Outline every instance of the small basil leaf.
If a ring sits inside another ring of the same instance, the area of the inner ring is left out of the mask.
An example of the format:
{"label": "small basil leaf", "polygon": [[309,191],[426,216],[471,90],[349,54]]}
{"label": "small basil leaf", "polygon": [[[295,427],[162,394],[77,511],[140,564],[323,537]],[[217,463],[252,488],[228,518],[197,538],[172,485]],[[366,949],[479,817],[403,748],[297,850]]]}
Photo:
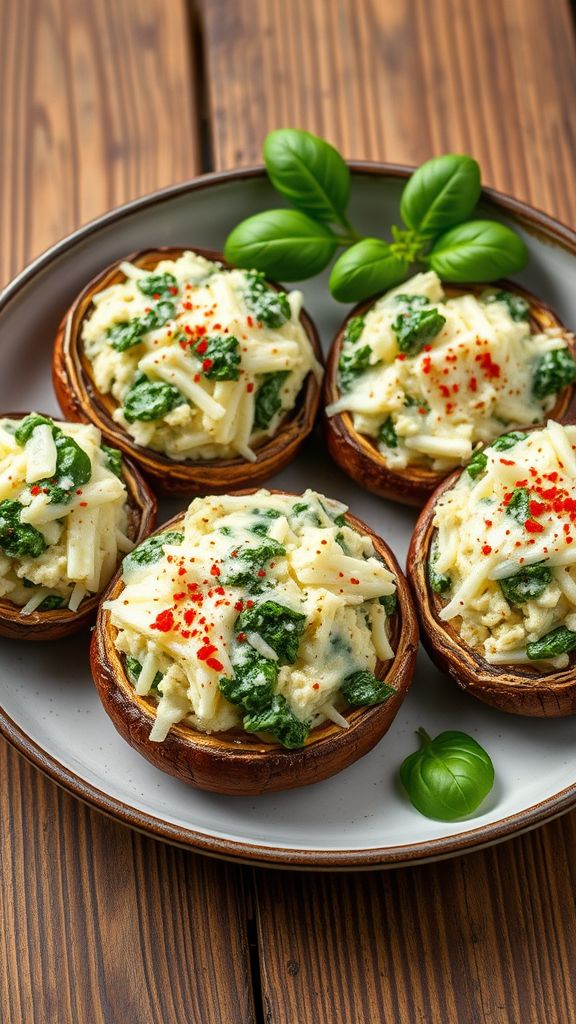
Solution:
{"label": "small basil leaf", "polygon": [[327,142],[307,131],[295,129],[279,129],[269,133],[264,141],[263,154],[269,178],[276,190],[298,209],[319,220],[330,222],[346,223],[344,216],[350,194],[350,173],[347,165],[337,150]]}
{"label": "small basil leaf", "polygon": [[452,821],[473,814],[494,786],[494,768],[489,755],[473,738],[460,731],[447,731],[439,734],[433,741],[424,729],[418,729],[422,748],[406,758],[400,769],[400,779],[413,805],[421,814],[437,820]]}
{"label": "small basil leaf", "polygon": [[412,174],[403,191],[400,210],[402,218],[407,226],[423,235],[432,237],[444,230],[463,221],[470,216],[480,196],[480,168],[476,161],[465,155],[447,154],[427,161]]}
{"label": "small basil leaf", "polygon": [[263,271],[269,277],[283,281],[301,280],[315,275],[326,267],[337,248],[338,242],[333,233],[324,225],[313,220],[304,213],[294,210],[276,209],[252,216],[236,226],[226,240],[224,252],[228,261],[241,267]]}
{"label": "small basil leaf", "polygon": [[329,287],[334,298],[342,302],[353,302],[360,301],[390,288],[404,280],[408,267],[407,261],[395,255],[390,245],[382,240],[367,237],[342,253],[334,265],[330,276]]}
{"label": "small basil leaf", "polygon": [[426,258],[426,262],[443,280],[458,282],[481,282],[493,280],[501,276],[519,271],[525,266],[528,260],[528,251],[522,239],[512,230],[504,225],[493,221],[475,220],[457,226],[441,235]]}

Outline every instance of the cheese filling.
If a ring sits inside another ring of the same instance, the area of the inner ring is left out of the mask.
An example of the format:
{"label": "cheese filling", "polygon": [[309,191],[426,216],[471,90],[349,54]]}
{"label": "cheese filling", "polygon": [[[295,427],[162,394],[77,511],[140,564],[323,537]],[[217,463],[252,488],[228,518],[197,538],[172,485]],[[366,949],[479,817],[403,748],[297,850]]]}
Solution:
{"label": "cheese filling", "polygon": [[509,427],[540,423],[554,404],[559,390],[576,380],[576,366],[560,328],[551,328],[541,333],[531,333],[528,302],[516,294],[490,289],[478,296],[470,293],[447,299],[435,272],[421,273],[384,295],[365,315],[349,322],[339,362],[340,397],[326,409],[329,416],[346,411],[351,413],[355,430],[373,439],[386,464],[394,470],[417,464],[441,473],[469,461],[477,442],[488,443]]}
{"label": "cheese filling", "polygon": [[550,420],[545,428],[527,434],[510,432],[476,455],[454,486],[438,498],[433,523],[436,529],[428,567],[429,584],[445,601],[439,617],[454,624],[465,642],[480,651],[490,664],[549,663],[554,669],[568,666],[570,652],[576,650],[576,426],[562,426]]}
{"label": "cheese filling", "polygon": [[132,543],[127,535],[128,523],[127,489],[121,477],[121,457],[118,451],[102,445],[100,431],[92,425],[57,423],[46,417],[33,413],[22,420],[0,419],[0,597],[20,606],[22,615],[64,608],[76,611],[85,597],[98,592],[106,585],[117,567],[120,555],[130,551]]}
{"label": "cheese filling", "polygon": [[272,290],[258,272],[224,269],[222,265],[189,251],[176,260],[161,260],[151,273],[125,262],[120,267],[126,278],[93,296],[93,313],[83,322],[82,337],[85,354],[91,363],[96,387],[119,402],[113,418],[141,445],[161,452],[174,460],[240,457],[254,462],[256,446],[276,433],[283,418],[294,407],[305,379],[311,370],[321,380],[322,371],[300,319],[302,293],[295,291],[289,294]]}
{"label": "cheese filling", "polygon": [[158,706],[150,740],[163,741],[173,723],[182,721],[205,733],[240,728],[295,748],[303,745],[310,729],[328,718],[346,728],[345,707],[382,703],[395,691],[374,676],[378,664],[394,657],[389,638],[389,618],[396,611],[395,577],[375,555],[371,540],[344,524],[345,507],[309,490],[300,498],[260,491],[253,495],[199,498],[188,507],[183,531],[168,531],[144,543],[124,560],[124,588],[118,598],[107,603],[112,623],[117,629],[116,648],[125,655],[125,670],[139,695],[152,697]]}

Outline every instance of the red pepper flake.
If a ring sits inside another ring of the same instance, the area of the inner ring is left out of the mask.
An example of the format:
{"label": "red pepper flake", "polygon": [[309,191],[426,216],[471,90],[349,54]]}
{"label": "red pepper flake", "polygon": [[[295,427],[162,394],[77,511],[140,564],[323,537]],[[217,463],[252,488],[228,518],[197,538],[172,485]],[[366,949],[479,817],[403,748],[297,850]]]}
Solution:
{"label": "red pepper flake", "polygon": [[547,506],[544,504],[533,500],[529,502],[529,507],[530,515],[535,518],[543,514],[547,510]]}
{"label": "red pepper flake", "polygon": [[220,569],[215,563],[211,566],[210,571],[211,575],[216,577],[220,576]]}
{"label": "red pepper flake", "polygon": [[82,489],[77,489],[76,492],[77,495],[81,495],[82,493]]}
{"label": "red pepper flake", "polygon": [[186,301],[182,303],[183,309],[188,310],[186,311],[191,311],[193,307],[192,303],[190,301]]}
{"label": "red pepper flake", "polygon": [[239,612],[243,610],[243,604],[242,600],[240,600],[235,602],[234,606],[235,610],[239,611]]}
{"label": "red pepper flake", "polygon": [[159,300],[161,296],[160,297],[160,293],[154,293],[152,297],[153,297],[154,300]]}
{"label": "red pepper flake", "polygon": [[254,607],[254,601],[250,599],[246,601],[246,606],[247,608],[251,608]]}
{"label": "red pepper flake", "polygon": [[445,385],[440,385],[439,389],[441,394],[444,398],[448,398],[450,394],[449,388]]}
{"label": "red pepper flake", "polygon": [[492,551],[492,547],[490,545],[486,544],[482,547],[482,552],[485,556],[489,555]]}
{"label": "red pepper flake", "polygon": [[424,374],[430,374],[432,365],[432,361],[430,356],[425,356],[422,361],[422,369]]}
{"label": "red pepper flake", "polygon": [[187,609],[184,613],[184,620],[187,625],[191,625],[194,620],[196,616],[196,611],[192,609]]}
{"label": "red pepper flake", "polygon": [[214,360],[207,358],[203,360],[202,365],[202,371],[207,372],[212,368]]}
{"label": "red pepper flake", "polygon": [[360,583],[359,579],[351,577],[350,579],[350,583],[353,585],[357,585]]}
{"label": "red pepper flake", "polygon": [[502,458],[499,459],[499,460],[501,464],[508,466],[512,466],[516,464],[513,460],[509,460]]}
{"label": "red pepper flake", "polygon": [[532,533],[541,533],[544,529],[543,525],[536,521],[532,519],[528,519],[524,525],[527,532]]}
{"label": "red pepper flake", "polygon": [[218,586],[214,588],[214,592],[219,595],[222,596],[225,594],[225,590],[222,586]]}
{"label": "red pepper flake", "polygon": [[189,639],[191,634],[189,630],[188,630],[181,629],[181,636],[185,639]]}
{"label": "red pepper flake", "polygon": [[483,353],[476,356],[475,359],[479,363],[481,368],[489,379],[499,378],[501,370],[500,366],[492,361],[490,353]]}
{"label": "red pepper flake", "polygon": [[202,340],[196,345],[195,350],[197,354],[203,354],[206,350],[208,346],[208,342],[206,340]]}
{"label": "red pepper flake", "polygon": [[170,286],[169,289],[170,294],[173,295],[173,296],[178,294],[178,288],[174,286]]}
{"label": "red pepper flake", "polygon": [[200,380],[200,375],[199,373],[195,373],[193,378],[194,380],[194,382],[198,383]]}
{"label": "red pepper flake", "polygon": [[85,501],[83,501],[79,503],[80,508],[81,507],[87,507],[88,505],[89,504]]}
{"label": "red pepper flake", "polygon": [[254,390],[254,383],[250,382],[246,385],[246,389],[247,393],[252,393]]}
{"label": "red pepper flake", "polygon": [[266,573],[265,570],[261,569],[260,569],[257,574],[258,577],[261,578],[265,577]]}
{"label": "red pepper flake", "polygon": [[237,641],[241,643],[245,642],[246,640],[246,634],[243,632],[239,632],[236,637]]}
{"label": "red pepper flake", "polygon": [[196,334],[199,336],[205,336],[207,332],[207,329],[205,325],[197,325],[196,330]]}
{"label": "red pepper flake", "polygon": [[223,664],[217,659],[211,657],[207,659],[206,663],[209,667],[215,671],[220,672],[223,670]]}
{"label": "red pepper flake", "polygon": [[184,599],[186,597],[186,593],[184,592],[174,593],[173,597],[175,601],[179,601]]}
{"label": "red pepper flake", "polygon": [[178,575],[181,576],[185,575],[186,574],[186,570],[182,565],[178,570]]}
{"label": "red pepper flake", "polygon": [[212,644],[205,644],[203,647],[198,649],[197,654],[197,658],[201,661],[205,661],[214,654],[217,650],[216,646]]}
{"label": "red pepper flake", "polygon": [[396,359],[400,361],[404,361],[406,358],[406,354],[402,353],[396,355]]}
{"label": "red pepper flake", "polygon": [[469,381],[469,387],[472,392],[475,393],[477,392],[477,380],[475,376],[472,376]]}
{"label": "red pepper flake", "polygon": [[41,489],[36,483],[32,488],[31,486],[30,492],[33,496],[37,496],[41,493]]}
{"label": "red pepper flake", "polygon": [[313,689],[317,690],[320,688],[320,684],[318,683],[314,683],[312,686]]}
{"label": "red pepper flake", "polygon": [[492,527],[493,524],[491,520],[486,519],[485,521],[485,525],[488,527]]}
{"label": "red pepper flake", "polygon": [[254,322],[252,316],[247,316],[246,320],[248,327],[252,328]]}
{"label": "red pepper flake", "polygon": [[151,624],[151,629],[155,629],[166,633],[171,631],[174,626],[174,616],[172,611],[168,609],[159,613],[156,617],[155,621]]}

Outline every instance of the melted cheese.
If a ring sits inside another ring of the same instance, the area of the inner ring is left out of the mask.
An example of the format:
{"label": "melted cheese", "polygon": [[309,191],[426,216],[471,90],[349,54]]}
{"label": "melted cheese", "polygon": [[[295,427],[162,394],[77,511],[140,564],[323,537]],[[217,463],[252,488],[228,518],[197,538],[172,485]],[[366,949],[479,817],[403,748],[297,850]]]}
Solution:
{"label": "melted cheese", "polygon": [[115,571],[121,554],[134,546],[126,534],[128,523],[126,486],[107,466],[107,457],[101,446],[101,432],[92,425],[57,423],[64,435],[71,436],[90,458],[91,476],[87,483],[72,491],[70,501],[60,504],[50,504],[49,496],[35,482],[55,477],[57,452],[51,427],[47,424],[37,425],[24,447],[17,444],[13,432],[16,422],[0,419],[0,500],[17,500],[21,505],[20,522],[32,526],[42,534],[47,547],[40,556],[9,557],[0,549],[0,596],[21,607],[23,615],[31,614],[48,598],[61,598],[61,606],[76,611],[85,597],[103,589]]}
{"label": "melted cheese", "polygon": [[[350,411],[356,431],[376,439],[379,450],[389,467],[400,469],[416,463],[442,472],[469,461],[476,442],[488,443],[503,432],[504,427],[529,425],[542,420],[555,403],[554,395],[540,401],[532,393],[534,364],[545,352],[566,347],[566,339],[558,328],[532,335],[528,321],[514,321],[505,303],[489,300],[494,293],[489,290],[479,297],[470,293],[446,299],[439,279],[433,271],[417,275],[386,294],[367,312],[361,336],[355,343],[344,342],[344,351],[369,345],[371,351],[368,369],[353,379],[352,386],[327,408],[327,415]],[[399,314],[398,295],[424,295],[446,320],[442,329],[418,355],[411,356],[400,353],[393,324]],[[390,447],[379,436],[380,427],[389,416],[397,436],[397,447]]]}
{"label": "melted cheese", "polygon": [[[218,688],[219,677],[233,675],[232,652],[238,653],[237,620],[241,609],[270,599],[305,616],[305,628],[294,664],[280,666],[276,691],[283,695],[297,718],[315,725],[327,718],[339,717],[340,688],[344,679],[354,671],[375,669],[377,661],[393,658],[386,616],[378,598],[395,593],[395,578],[375,555],[369,538],[334,522],[346,507],[308,490],[301,499],[262,490],[251,496],[206,497],[194,500],[186,513],[183,544],[166,544],[162,559],[150,565],[126,565],[124,590],[116,600],[108,603],[112,624],[117,628],[116,647],[139,660],[143,666],[138,682],[138,693],[148,693],[156,671],[161,671],[157,717],[151,739],[162,740],[173,722],[185,720],[204,732],[219,731],[241,725],[240,710],[225,699]],[[226,580],[242,566],[242,550],[253,549],[272,540],[282,544],[285,553],[268,557],[260,569],[255,564],[246,580],[234,583]],[[278,655],[258,633],[247,633],[241,641],[275,663]]]}
{"label": "melted cheese", "polygon": [[[170,273],[176,280],[176,295],[167,297],[175,303],[175,316],[164,325],[143,334],[139,343],[121,353],[111,347],[108,333],[114,326],[142,316],[154,306],[154,299],[138,290],[138,282],[149,274],[129,263],[121,264],[126,281],[110,286],[93,297],[94,310],[83,326],[82,341],[99,391],[112,394],[118,404],[113,417],[140,445],[160,451],[175,460],[233,457],[239,455],[254,462],[254,447],[276,433],[283,417],[294,407],[305,378],[311,370],[320,381],[322,372],[300,319],[302,295],[296,291],[287,295],[292,316],[281,326],[274,328],[259,324],[244,299],[248,278],[246,270],[228,270],[190,251],[175,260],[161,260],[152,273]],[[155,420],[128,422],[122,408],[127,393],[140,375],[175,386],[181,394],[182,403]],[[239,341],[239,380],[215,380],[206,376],[202,353],[196,353],[195,345],[212,335],[232,336]],[[287,373],[279,389],[280,406],[265,428],[255,426],[255,397],[267,374]]]}
{"label": "melted cheese", "polygon": [[[474,479],[464,470],[456,484],[437,500],[434,522],[437,532],[433,567],[452,581],[439,617],[445,621],[455,620],[461,635],[470,646],[480,648],[488,661],[495,664],[529,662],[525,647],[561,625],[573,630],[576,617],[576,426],[562,426],[549,420],[547,428],[533,432],[506,450],[486,449],[487,463],[484,472]],[[543,564],[550,570],[551,580],[539,596],[518,604],[508,602],[499,582],[534,564]],[[515,491],[529,492],[526,517],[513,515]],[[567,655],[561,655],[552,662],[559,668],[568,663]]]}

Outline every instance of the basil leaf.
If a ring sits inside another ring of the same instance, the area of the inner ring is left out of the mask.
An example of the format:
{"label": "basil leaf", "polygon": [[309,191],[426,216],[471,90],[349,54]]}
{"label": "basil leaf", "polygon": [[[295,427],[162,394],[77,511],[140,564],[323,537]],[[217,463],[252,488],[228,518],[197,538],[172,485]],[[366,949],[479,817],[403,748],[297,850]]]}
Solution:
{"label": "basil leaf", "polygon": [[560,626],[551,631],[536,641],[527,644],[526,650],[528,657],[532,660],[540,660],[553,658],[565,653],[569,653],[576,650],[576,632],[570,630],[564,626]]}
{"label": "basil leaf", "polygon": [[500,580],[500,586],[506,600],[511,604],[521,604],[527,601],[536,599],[543,594],[553,578],[551,570],[542,562],[524,567],[515,574]]}
{"label": "basil leaf", "polygon": [[480,196],[480,168],[476,161],[465,155],[448,154],[432,159],[421,165],[411,176],[403,190],[400,209],[402,218],[407,226],[425,236],[434,236],[445,229],[461,222],[470,216]]}
{"label": "basil leaf", "polygon": [[264,160],[269,177],[276,190],[298,209],[319,220],[347,225],[345,214],[350,192],[350,173],[347,165],[338,151],[326,141],[307,131],[295,129],[279,129],[269,133],[264,141],[263,152]]}
{"label": "basil leaf", "polygon": [[313,220],[304,213],[294,210],[276,209],[252,216],[236,226],[227,238],[224,251],[226,259],[240,267],[261,270],[269,277],[286,281],[299,280],[316,275],[327,266],[338,246],[337,238],[326,226]]}
{"label": "basil leaf", "polygon": [[340,255],[332,269],[329,282],[330,291],[335,299],[342,302],[353,302],[360,301],[390,288],[404,280],[408,267],[408,261],[396,255],[388,243],[375,238],[367,238],[353,245]]}
{"label": "basil leaf", "polygon": [[458,282],[480,282],[493,280],[501,276],[521,270],[528,262],[528,251],[523,241],[513,230],[498,222],[482,220],[473,220],[455,227],[439,237],[425,260],[428,264],[443,280]]}
{"label": "basil leaf", "polygon": [[489,755],[473,738],[460,731],[444,731],[433,740],[421,727],[417,732],[421,742],[421,748],[406,758],[400,769],[400,779],[414,807],[423,815],[440,821],[452,821],[473,814],[494,786],[494,768]]}

